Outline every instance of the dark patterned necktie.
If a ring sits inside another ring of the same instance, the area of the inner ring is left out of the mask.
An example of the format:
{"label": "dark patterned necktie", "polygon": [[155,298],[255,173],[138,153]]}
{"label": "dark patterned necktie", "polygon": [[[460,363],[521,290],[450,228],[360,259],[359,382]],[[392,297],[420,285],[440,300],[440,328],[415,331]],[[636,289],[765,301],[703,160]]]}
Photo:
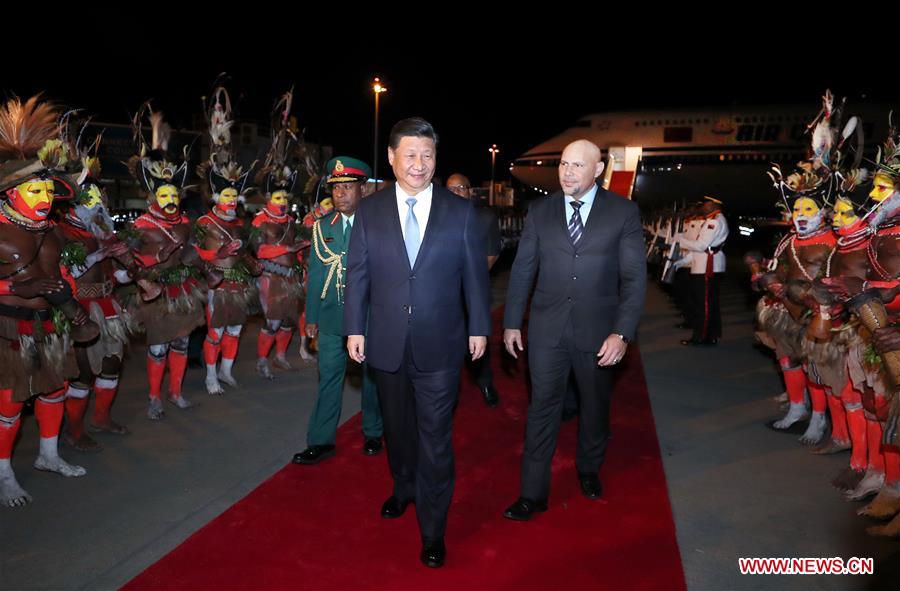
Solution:
{"label": "dark patterned necktie", "polygon": [[583,203],[573,200],[570,204],[574,211],[568,223],[568,230],[573,244],[577,244],[582,236],[583,230],[583,225],[579,210]]}

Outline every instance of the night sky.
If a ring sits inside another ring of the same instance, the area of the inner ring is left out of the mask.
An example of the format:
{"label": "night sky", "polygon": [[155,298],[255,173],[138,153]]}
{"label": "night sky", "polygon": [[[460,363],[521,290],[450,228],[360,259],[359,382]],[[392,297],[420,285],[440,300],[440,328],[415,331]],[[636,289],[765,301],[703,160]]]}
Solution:
{"label": "night sky", "polygon": [[[125,123],[142,101],[153,98],[155,108],[163,111],[174,128],[187,127],[201,111],[201,101],[220,72],[227,72],[238,118],[267,120],[275,98],[293,84],[295,88],[294,112],[309,141],[333,146],[336,152],[372,161],[374,105],[371,79],[380,75],[390,90],[381,99],[380,171],[386,169],[386,138],[391,125],[400,118],[419,114],[433,123],[441,138],[437,174],[444,177],[457,170],[467,173],[476,184],[490,178],[490,145],[496,143],[501,151],[497,166],[499,180],[507,176],[508,163],[527,149],[566,128],[583,115],[606,110],[792,103],[816,105],[826,85],[857,102],[862,96],[889,103],[900,94],[900,84],[886,84],[873,75],[879,66],[853,59],[830,58],[829,67],[798,61],[790,49],[714,49],[704,41],[674,43],[667,52],[664,39],[657,38],[647,57],[608,51],[604,45],[526,35],[494,42],[484,41],[480,30],[462,38],[471,42],[432,51],[435,42],[426,31],[415,44],[347,44],[345,35],[310,37],[298,33],[295,41],[270,50],[267,37],[228,43],[226,47],[184,38],[148,54],[122,31],[119,37],[109,32],[77,48],[77,56],[95,55],[91,61],[72,56],[48,68],[46,60],[5,60],[0,75],[0,92],[24,97],[41,90],[51,99],[95,114],[97,121]],[[345,40],[334,50],[336,38]]]}

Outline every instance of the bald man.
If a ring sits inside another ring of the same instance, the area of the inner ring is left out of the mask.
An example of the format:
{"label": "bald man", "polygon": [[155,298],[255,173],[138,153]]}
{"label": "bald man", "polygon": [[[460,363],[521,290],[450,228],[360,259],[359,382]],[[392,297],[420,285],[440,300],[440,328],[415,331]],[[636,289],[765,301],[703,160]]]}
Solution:
{"label": "bald man", "polygon": [[[487,257],[487,264],[489,271],[499,258],[501,247],[501,238],[498,219],[494,213],[488,207],[476,206],[479,235],[483,236]],[[496,408],[499,403],[499,394],[493,383],[493,376],[490,357],[490,348],[488,346],[483,357],[473,361],[467,357],[466,363],[478,386],[485,402],[491,408]],[[472,193],[471,183],[467,177],[459,173],[454,173],[447,179],[446,186],[452,193],[471,201]]]}
{"label": "bald man", "polygon": [[646,265],[639,212],[636,204],[595,184],[604,168],[599,147],[583,139],[566,146],[558,168],[561,191],[531,204],[509,281],[504,322],[504,346],[515,358],[525,347],[521,329],[527,301],[536,278],[536,285],[530,312],[528,359],[532,385],[532,399],[529,407],[522,464],[520,496],[504,513],[505,518],[524,521],[548,508],[552,458],[556,447],[568,377],[573,373],[580,396],[579,430],[576,457],[576,470],[582,494],[591,500],[601,498],[602,488],[598,476],[609,436],[609,405],[613,379],[630,341],[634,338],[644,302],[646,283]]}

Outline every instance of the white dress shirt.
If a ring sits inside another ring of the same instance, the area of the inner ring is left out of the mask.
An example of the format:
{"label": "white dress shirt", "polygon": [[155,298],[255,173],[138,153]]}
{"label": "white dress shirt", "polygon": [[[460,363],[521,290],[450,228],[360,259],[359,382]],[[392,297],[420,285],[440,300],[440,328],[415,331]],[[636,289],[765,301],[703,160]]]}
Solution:
{"label": "white dress shirt", "polygon": [[429,184],[427,188],[414,196],[410,196],[400,187],[399,183],[395,183],[396,196],[400,225],[404,240],[406,239],[406,220],[408,215],[409,207],[406,201],[409,197],[414,197],[417,201],[413,208],[414,213],[418,222],[420,237],[420,243],[424,238],[427,226],[432,203],[433,189],[433,184]]}
{"label": "white dress shirt", "polygon": [[[592,208],[593,203],[599,187],[595,183],[593,188],[580,198],[582,205],[578,211],[582,220],[582,226],[585,227]],[[564,195],[565,205],[565,219],[564,221],[567,227],[575,209],[570,205],[574,200],[570,195]]]}

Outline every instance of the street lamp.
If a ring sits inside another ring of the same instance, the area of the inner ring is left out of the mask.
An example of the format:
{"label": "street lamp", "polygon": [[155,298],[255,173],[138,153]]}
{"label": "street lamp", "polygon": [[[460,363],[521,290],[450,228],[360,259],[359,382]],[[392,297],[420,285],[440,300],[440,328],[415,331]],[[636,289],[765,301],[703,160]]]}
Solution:
{"label": "street lamp", "polygon": [[379,148],[378,143],[379,113],[379,95],[387,90],[378,77],[375,77],[373,83],[373,88],[375,100],[374,138],[373,171],[376,185],[374,190],[378,191],[378,152]]}
{"label": "street lamp", "polygon": [[494,186],[495,172],[496,154],[499,153],[499,149],[497,148],[496,144],[493,144],[489,151],[491,154],[492,163],[491,166],[491,184],[489,194],[489,205],[492,206],[494,205]]}

